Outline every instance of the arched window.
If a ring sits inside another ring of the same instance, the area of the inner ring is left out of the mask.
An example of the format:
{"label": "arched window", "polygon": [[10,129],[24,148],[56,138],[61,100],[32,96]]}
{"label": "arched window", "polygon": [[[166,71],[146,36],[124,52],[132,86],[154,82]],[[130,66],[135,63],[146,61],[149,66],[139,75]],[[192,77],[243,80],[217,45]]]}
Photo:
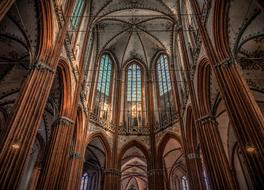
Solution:
{"label": "arched window", "polygon": [[76,0],[75,5],[73,11],[71,22],[71,28],[72,30],[76,30],[78,28],[81,18],[83,10],[85,3],[85,1],[83,0]]}
{"label": "arched window", "polygon": [[111,87],[113,71],[112,67],[112,63],[110,58],[108,54],[104,54],[101,58],[99,69],[97,85],[96,90],[96,97],[95,108],[95,112],[100,118],[105,119],[105,120],[109,118],[110,111],[111,97]]}
{"label": "arched window", "polygon": [[181,181],[182,185],[182,189],[185,190],[189,190],[187,179],[185,176],[182,176]]}
{"label": "arched window", "polygon": [[163,123],[161,122],[169,123],[166,121],[171,120],[171,119],[174,114],[175,116],[175,107],[173,101],[172,90],[172,86],[170,74],[168,61],[168,57],[164,54],[161,54],[159,58],[156,65],[157,87],[158,85],[158,101],[160,122]]}
{"label": "arched window", "polygon": [[128,67],[127,72],[127,83],[126,98],[127,124],[130,129],[135,130],[138,126],[142,126],[143,122],[142,119],[142,72],[140,66],[134,63]]}
{"label": "arched window", "polygon": [[89,182],[90,178],[90,177],[88,173],[84,173],[82,177],[81,182],[80,189],[83,190],[87,190],[90,184],[90,180]]}

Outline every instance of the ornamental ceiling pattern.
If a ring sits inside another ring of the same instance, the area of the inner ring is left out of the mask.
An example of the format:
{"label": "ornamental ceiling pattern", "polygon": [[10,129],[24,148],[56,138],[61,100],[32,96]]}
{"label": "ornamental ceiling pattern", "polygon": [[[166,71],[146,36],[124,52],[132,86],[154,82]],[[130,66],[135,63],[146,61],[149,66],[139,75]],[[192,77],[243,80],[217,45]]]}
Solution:
{"label": "ornamental ceiling pattern", "polygon": [[158,51],[163,51],[169,54],[172,52],[173,26],[175,22],[177,2],[176,0],[165,1],[157,0],[142,1],[136,0],[113,0],[109,1],[103,0],[97,0],[95,1],[91,1],[90,8],[90,15],[88,15],[91,23],[95,26],[94,30],[97,35],[98,44],[97,49],[99,54],[106,50],[110,51],[115,55],[117,60],[121,67],[128,61],[132,59],[136,59],[140,60],[148,66],[149,66]]}

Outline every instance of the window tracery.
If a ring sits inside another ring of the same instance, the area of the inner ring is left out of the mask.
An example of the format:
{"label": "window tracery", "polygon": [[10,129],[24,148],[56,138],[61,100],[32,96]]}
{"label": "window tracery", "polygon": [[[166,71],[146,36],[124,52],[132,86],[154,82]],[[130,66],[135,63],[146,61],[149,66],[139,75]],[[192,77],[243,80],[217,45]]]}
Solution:
{"label": "window tracery", "polygon": [[108,54],[104,54],[101,58],[100,63],[98,74],[98,78],[96,90],[96,97],[94,111],[96,115],[102,119],[106,120],[110,119],[109,118],[111,107],[111,86],[113,75],[112,61],[111,60]]}
{"label": "window tracery", "polygon": [[84,0],[77,0],[74,7],[71,21],[71,26],[72,30],[76,30],[78,27],[80,23],[82,13],[84,8],[85,2]]}
{"label": "window tracery", "polygon": [[170,73],[168,59],[167,55],[163,54],[161,54],[156,64],[156,72],[157,80],[158,92],[159,112],[159,119],[162,126],[163,124],[164,123],[169,123],[176,111],[174,106],[172,92],[172,87]]}
{"label": "window tracery", "polygon": [[127,84],[126,93],[126,102],[127,122],[127,126],[131,129],[136,131],[136,128],[143,125],[143,120],[142,115],[143,117],[142,110],[142,71],[139,65],[135,63],[133,63],[128,67],[127,72],[127,81],[126,86]]}

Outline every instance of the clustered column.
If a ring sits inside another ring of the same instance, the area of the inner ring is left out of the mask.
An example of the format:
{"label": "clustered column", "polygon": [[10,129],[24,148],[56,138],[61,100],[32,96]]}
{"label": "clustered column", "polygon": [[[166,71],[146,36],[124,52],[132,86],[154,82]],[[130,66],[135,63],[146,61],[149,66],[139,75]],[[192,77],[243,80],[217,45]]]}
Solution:
{"label": "clustered column", "polygon": [[[189,87],[191,103],[192,104],[193,112],[194,119],[198,121],[195,125],[197,132],[202,148],[202,154],[207,155],[208,152],[214,154],[214,160],[209,159],[209,157],[205,156],[204,158],[206,161],[204,162],[206,169],[211,168],[211,173],[216,175],[210,176],[209,180],[213,187],[223,187],[226,189],[231,189],[234,187],[235,181],[232,176],[230,171],[225,153],[222,145],[221,139],[216,135],[219,133],[217,128],[212,125],[206,125],[208,129],[206,130],[199,130],[200,121],[203,121],[204,118],[201,119],[201,113],[199,109],[194,88],[193,80],[191,80],[190,73],[186,73],[188,86]],[[189,171],[189,175],[191,183],[190,184],[192,189],[200,188],[201,189],[205,189],[205,185],[202,180],[203,176],[202,175],[202,170],[200,156],[195,152],[190,152],[190,148],[186,145],[187,149],[186,153],[187,159],[187,166]],[[185,43],[185,40],[182,27],[180,24],[178,27],[178,32],[180,44],[179,44],[181,49],[183,58],[183,62],[187,71],[191,70],[190,69],[190,64]],[[213,141],[208,141],[208,137],[213,136],[218,137]],[[222,152],[224,154],[215,154],[214,151]],[[219,167],[214,167],[215,163],[218,163]],[[222,180],[218,180],[219,177]],[[217,147],[217,149],[214,148]]]}
{"label": "clustered column", "polygon": [[51,136],[50,143],[45,163],[40,180],[38,186],[39,188],[44,190],[45,189],[49,190],[50,189],[54,189],[62,187],[64,175],[66,174],[62,171],[65,171],[63,167],[67,166],[67,159],[64,159],[69,157],[72,155],[69,155],[70,151],[70,141],[67,139],[71,139],[72,127],[74,126],[74,122],[70,119],[62,116],[57,119],[53,125],[53,128]]}
{"label": "clustered column", "polygon": [[[40,123],[54,78],[56,69],[58,64],[58,60],[61,52],[60,51],[64,44],[64,40],[70,18],[71,17],[66,17],[64,24],[58,34],[54,48],[50,47],[51,43],[50,35],[46,34],[46,38],[38,60],[37,59],[25,82],[24,83],[14,109],[14,112],[12,116],[6,133],[3,140],[3,146],[0,155],[0,189],[18,189],[22,175],[22,172],[28,155],[34,142]],[[50,24],[44,23],[47,24],[45,30],[47,31],[52,30]],[[71,12],[71,8],[65,11],[69,16]],[[68,7],[71,7],[75,1],[71,1]],[[46,15],[46,19],[51,18]],[[50,20],[45,20],[46,22],[50,22]]]}
{"label": "clustered column", "polygon": [[[190,0],[199,29],[205,49],[220,89],[220,92],[224,100],[231,122],[235,132],[244,157],[246,166],[252,182],[255,189],[264,189],[264,166],[263,162],[264,158],[264,136],[263,132],[264,124],[264,118],[254,98],[235,64],[235,60],[232,58],[231,53],[224,58],[215,51],[205,25],[201,21],[201,12],[197,0]],[[256,151],[252,154],[247,151],[253,149]]]}

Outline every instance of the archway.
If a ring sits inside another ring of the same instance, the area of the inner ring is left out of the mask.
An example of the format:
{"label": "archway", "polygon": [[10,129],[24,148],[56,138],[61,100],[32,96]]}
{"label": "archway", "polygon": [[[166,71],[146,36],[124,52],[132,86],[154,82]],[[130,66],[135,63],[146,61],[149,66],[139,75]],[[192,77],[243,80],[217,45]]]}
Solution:
{"label": "archway", "polygon": [[147,174],[148,166],[148,158],[147,151],[145,147],[139,143],[135,141],[133,141],[124,146],[125,147],[121,150],[119,163],[121,168],[121,190],[146,190],[149,188],[148,185],[148,172]]}
{"label": "archway", "polygon": [[109,164],[111,157],[110,148],[108,143],[104,136],[100,134],[98,134],[91,137],[91,141],[88,144],[86,149],[83,167],[83,169],[80,188],[82,190],[100,190],[104,188],[105,179],[105,170],[109,165]]}
{"label": "archway", "polygon": [[157,157],[158,163],[158,168],[162,169],[163,176],[163,180],[160,182],[164,181],[164,188],[170,189],[173,190],[177,188],[178,189],[184,189],[182,181],[183,178],[186,181],[185,186],[187,183],[187,189],[188,187],[187,177],[187,172],[186,165],[180,139],[176,134],[172,133],[167,133],[162,139],[160,144],[159,145]]}

